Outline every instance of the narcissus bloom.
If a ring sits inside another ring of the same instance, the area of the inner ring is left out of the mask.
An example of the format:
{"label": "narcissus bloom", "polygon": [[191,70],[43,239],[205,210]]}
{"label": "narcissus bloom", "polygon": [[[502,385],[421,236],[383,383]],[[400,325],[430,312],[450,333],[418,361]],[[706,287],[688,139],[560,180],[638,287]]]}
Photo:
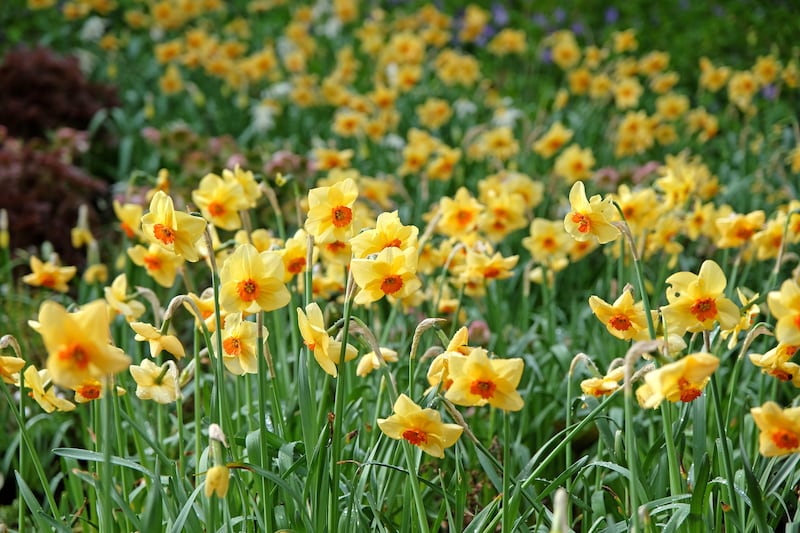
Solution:
{"label": "narcissus bloom", "polygon": [[679,401],[690,402],[699,397],[710,378],[719,365],[719,358],[707,353],[697,353],[688,355],[673,363],[667,364],[645,375],[645,383],[636,391],[641,407],[650,408],[658,407],[664,399],[674,403]]}
{"label": "narcissus bloom", "polygon": [[612,393],[620,387],[620,381],[624,379],[624,367],[618,367],[606,373],[606,376],[589,378],[582,381],[580,385],[582,392],[586,395],[590,395],[596,397],[601,397]]}
{"label": "narcissus bloom", "polygon": [[796,387],[800,387],[800,365],[790,361],[800,347],[796,345],[779,344],[762,355],[753,353],[748,355],[751,362],[756,366],[761,368],[762,372],[770,375],[784,382],[791,381]]}
{"label": "narcissus bloom", "polygon": [[398,440],[403,439],[433,456],[440,458],[444,457],[444,449],[454,445],[462,433],[464,428],[457,424],[443,423],[439,412],[429,408],[423,409],[404,394],[401,394],[395,402],[393,408],[394,414],[385,419],[378,418],[377,422],[382,432],[392,439]]}
{"label": "narcissus bloom", "polygon": [[148,341],[151,355],[154,359],[163,349],[180,359],[185,355],[184,349],[179,339],[174,335],[162,334],[159,329],[150,324],[142,322],[131,322],[129,326],[136,332],[135,341]]}
{"label": "narcissus bloom", "polygon": [[377,219],[376,227],[362,232],[350,239],[352,253],[354,258],[365,258],[370,255],[380,253],[384,248],[395,247],[403,250],[407,248],[417,248],[418,227],[411,225],[402,225],[397,211],[381,213]]}
{"label": "narcissus bloom", "polygon": [[592,311],[613,336],[624,340],[644,340],[649,338],[647,319],[642,301],[635,304],[631,290],[626,290],[615,300],[614,304],[609,304],[595,295],[590,296],[589,304]]}
{"label": "narcissus bloom", "polygon": [[19,378],[19,372],[25,367],[25,360],[18,357],[0,356],[0,377],[6,384],[13,384],[18,382]]}
{"label": "narcissus bloom", "polygon": [[157,191],[153,197],[150,204],[148,213],[142,217],[142,230],[148,240],[192,262],[199,260],[199,253],[195,245],[201,238],[207,222],[202,218],[174,210],[172,199],[162,191]]}
{"label": "narcissus bloom", "polygon": [[751,412],[756,426],[760,429],[759,442],[759,452],[766,457],[775,457],[800,452],[800,407],[782,409],[776,402],[768,401],[760,407],[751,408]]}
{"label": "narcissus bloom", "polygon": [[670,286],[666,292],[669,305],[660,308],[666,323],[667,330],[671,333],[697,332],[712,329],[715,322],[719,322],[721,329],[732,329],[739,321],[739,310],[735,303],[723,295],[727,283],[725,275],[717,263],[711,260],[705,260],[697,275],[690,272],[679,272],[670,276],[665,280]]}
{"label": "narcissus bloom", "polygon": [[254,245],[242,244],[225,261],[220,272],[220,304],[228,312],[243,312],[254,313],[260,310],[269,311],[280,308],[288,304],[291,296],[283,282],[284,268],[280,255],[276,252],[263,252],[259,254]]}
{"label": "narcissus bloom", "polygon": [[30,263],[30,267],[33,272],[22,277],[23,282],[29,285],[45,287],[60,292],[64,293],[69,290],[68,283],[76,274],[77,268],[74,266],[61,267],[58,263],[57,258],[53,256],[49,262],[43,262],[35,256],[31,256]]}
{"label": "narcissus bloom", "polygon": [[133,296],[128,294],[128,286],[126,274],[122,273],[115,278],[111,285],[104,288],[104,295],[109,311],[111,320],[118,315],[122,315],[126,321],[130,322],[140,317],[145,311],[145,306],[140,302],[134,299]]}
{"label": "narcissus bloom", "polygon": [[800,345],[800,287],[794,280],[787,280],[783,282],[779,291],[771,291],[768,295],[767,300],[770,311],[776,319],[775,334],[779,343],[791,345]]}
{"label": "narcissus bloom", "polygon": [[454,198],[443,197],[440,201],[439,206],[442,216],[437,226],[438,231],[447,236],[462,238],[476,229],[479,221],[479,217],[484,208],[483,204],[476,200],[464,186],[458,189]]}
{"label": "narcissus bloom", "polygon": [[355,182],[350,177],[329,187],[320,187],[310,190],[308,196],[309,210],[305,224],[305,230],[314,237],[317,243],[322,244],[338,240],[346,241],[353,235],[354,205],[358,195],[358,190]]}
{"label": "narcissus bloom", "polygon": [[519,411],[524,405],[524,401],[516,389],[520,381],[525,364],[521,358],[505,359],[489,359],[486,350],[481,348],[473,348],[466,358],[450,358],[448,362],[450,376],[453,381],[445,396],[449,400],[458,405],[467,406],[481,406],[487,404],[508,411]]}
{"label": "narcissus bloom", "polygon": [[149,399],[161,404],[167,404],[175,402],[180,392],[178,377],[178,370],[174,361],[170,360],[159,366],[149,359],[144,359],[140,365],[130,365],[130,371],[132,376],[137,384],[136,396],[144,401]]}
{"label": "narcissus bloom", "polygon": [[573,131],[567,128],[558,120],[550,128],[550,129],[535,142],[532,147],[534,152],[545,158],[550,158],[568,142],[573,138]]}
{"label": "narcissus bloom", "polygon": [[61,305],[52,301],[46,301],[41,305],[38,317],[38,325],[36,331],[41,334],[48,353],[47,366],[54,383],[65,388],[76,386],[92,378],[100,380],[127,369],[131,359],[120,349],[110,344],[111,340],[108,314],[104,300],[96,300],[85,305],[75,313],[70,313]]}
{"label": "narcissus bloom", "polygon": [[[374,370],[381,368],[381,358],[373,351],[361,356],[357,367],[356,374],[361,377],[365,377]],[[398,355],[396,351],[382,346],[380,351],[384,362],[398,362]]]}
{"label": "narcissus bloom", "polygon": [[595,164],[595,159],[590,148],[581,148],[578,144],[573,144],[563,151],[554,162],[554,173],[558,176],[564,178],[568,183],[572,183],[590,178]]}
{"label": "narcissus bloom", "polygon": [[118,200],[113,200],[113,210],[119,222],[119,227],[130,240],[141,234],[141,221],[143,210],[141,205],[128,203],[122,205]]}
{"label": "narcissus bloom", "polygon": [[619,237],[620,233],[619,229],[613,225],[612,221],[616,220],[618,214],[610,199],[602,199],[600,195],[595,195],[587,199],[583,182],[579,181],[572,186],[569,196],[571,209],[564,219],[564,228],[573,238],[579,241],[595,240],[601,244],[609,243]]}
{"label": "narcissus bloom", "polygon": [[192,192],[192,200],[200,209],[204,217],[218,228],[229,230],[235,230],[241,228],[241,221],[239,212],[249,208],[250,203],[244,195],[244,190],[241,184],[229,173],[226,179],[211,173],[202,178],[197,189]]}
{"label": "narcissus bloom", "polygon": [[[235,375],[254,374],[258,373],[258,361],[257,357],[258,343],[258,328],[256,323],[242,319],[241,313],[232,313],[226,316],[222,333],[222,353],[223,361],[227,369]],[[217,347],[217,332],[212,334],[212,346]],[[268,337],[268,330],[262,326],[262,337],[265,341]]]}
{"label": "narcissus bloom", "polygon": [[385,296],[389,296],[399,299],[405,298],[421,287],[421,282],[416,275],[416,270],[418,258],[416,248],[408,248],[402,251],[398,248],[390,247],[381,251],[375,259],[353,259],[351,263],[351,269],[355,282],[361,289],[353,300],[357,304],[368,304],[379,300]]}
{"label": "narcissus bloom", "polygon": [[[284,276],[283,280],[286,284],[293,279],[297,275],[301,274],[307,270],[308,241],[306,231],[301,228],[297,230],[294,236],[286,240],[285,246],[278,251],[281,256],[284,267]],[[314,248],[312,254],[312,264],[315,262],[319,253],[317,248]]]}
{"label": "narcissus bloom", "polygon": [[459,357],[464,358],[475,348],[467,346],[469,330],[466,326],[462,326],[453,336],[445,350],[445,351],[435,357],[430,366],[427,375],[428,381],[431,387],[435,387],[441,383],[445,392],[453,382],[449,372],[449,359]]}
{"label": "narcissus bloom", "polygon": [[[337,365],[341,363],[341,355],[342,343],[331,339],[327,332],[321,310],[315,301],[306,306],[305,313],[302,308],[297,308],[298,326],[305,345],[312,351],[316,360],[325,372],[335,378],[338,374]],[[349,344],[345,348],[345,361],[350,361],[358,355],[358,350]]]}
{"label": "narcissus bloom", "polygon": [[139,245],[132,247],[127,250],[127,254],[136,265],[144,267],[148,275],[154,279],[160,286],[168,288],[173,286],[178,273],[178,269],[184,264],[184,259],[181,257],[156,244],[150,244],[149,248]]}
{"label": "narcissus bloom", "polygon": [[209,498],[215,494],[219,498],[225,498],[229,485],[229,468],[222,465],[214,465],[207,471],[204,490],[206,497]]}
{"label": "narcissus bloom", "polygon": [[24,371],[25,387],[30,389],[29,395],[48,413],[55,411],[69,412],[75,409],[75,405],[67,400],[56,395],[56,390],[53,386],[48,369],[37,370],[32,364]]}

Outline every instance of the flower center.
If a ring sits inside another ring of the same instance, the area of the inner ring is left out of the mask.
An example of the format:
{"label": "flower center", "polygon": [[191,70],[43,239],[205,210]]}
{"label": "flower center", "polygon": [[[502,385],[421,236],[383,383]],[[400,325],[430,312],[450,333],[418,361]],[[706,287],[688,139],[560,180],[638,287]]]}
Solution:
{"label": "flower center", "polygon": [[631,322],[629,318],[623,314],[619,314],[612,317],[609,321],[609,323],[613,329],[620,331],[627,331],[632,326]]}
{"label": "flower center", "polygon": [[678,379],[678,386],[680,390],[680,400],[685,403],[691,402],[697,398],[701,395],[702,391],[696,387],[692,386],[685,378]]}
{"label": "flower center", "polygon": [[133,230],[130,225],[124,222],[120,223],[121,228],[128,238],[133,238],[135,234]]}
{"label": "flower center", "polygon": [[555,247],[555,240],[551,237],[545,237],[542,241],[542,246],[545,250],[552,251]]}
{"label": "flower center", "polygon": [[346,243],[337,240],[331,243],[325,244],[328,251],[335,254],[343,251],[346,247]]}
{"label": "flower center", "polygon": [[48,272],[49,273],[44,273],[40,275],[40,285],[44,287],[51,288],[55,287],[56,283],[56,279],[54,275]]}
{"label": "flower center", "polygon": [[220,217],[225,215],[227,211],[226,207],[221,202],[213,201],[209,203],[207,208],[209,213],[213,217]]}
{"label": "flower center", "polygon": [[68,362],[72,362],[74,366],[81,370],[86,370],[90,361],[90,358],[81,345],[77,343],[71,343],[61,349],[57,354],[57,358],[61,361]]}
{"label": "flower center", "polygon": [[472,382],[470,386],[470,394],[477,395],[484,399],[488,399],[493,397],[496,388],[496,384],[492,381],[486,380],[477,380]]}
{"label": "flower center", "polygon": [[146,255],[143,257],[143,261],[147,270],[154,271],[161,269],[161,259],[154,255]]}
{"label": "flower center", "polygon": [[253,301],[257,299],[259,294],[259,287],[257,283],[253,279],[249,278],[248,279],[241,281],[237,284],[237,291],[240,298],[245,302],[249,302]]}
{"label": "flower center", "polygon": [[771,439],[778,448],[785,450],[793,450],[800,446],[800,440],[797,435],[790,431],[785,429],[778,429],[771,434]]}
{"label": "flower center", "polygon": [[332,222],[335,227],[340,228],[348,226],[352,220],[352,210],[345,206],[336,206],[331,210],[332,218]]}
{"label": "flower center", "polygon": [[421,430],[415,429],[409,429],[404,431],[402,435],[403,438],[412,444],[416,446],[427,443],[427,434]]}
{"label": "flower center", "polygon": [[303,271],[306,265],[306,259],[303,257],[299,257],[290,260],[287,265],[287,271],[292,274],[297,274]]}
{"label": "flower center", "polygon": [[690,311],[700,322],[704,322],[708,320],[713,319],[717,316],[717,308],[714,298],[706,297],[695,300],[690,309]]}
{"label": "flower center", "polygon": [[384,278],[380,285],[381,291],[387,294],[393,294],[400,290],[403,286],[403,281],[401,276],[397,275],[391,275]]}
{"label": "flower center", "polygon": [[473,218],[473,214],[469,211],[463,210],[459,210],[456,214],[456,218],[459,225],[465,226],[471,222]]}
{"label": "flower center", "polygon": [[792,379],[792,375],[784,370],[779,368],[775,368],[768,373],[773,376],[779,380],[783,382],[787,382]]}
{"label": "flower center", "polygon": [[167,245],[174,243],[176,236],[174,230],[162,224],[158,223],[153,226],[153,231],[155,238],[164,244]]}
{"label": "flower center", "polygon": [[399,238],[395,238],[384,246],[384,249],[392,247],[401,248],[402,244],[402,242]]}
{"label": "flower center", "polygon": [[495,267],[487,267],[484,271],[484,277],[488,279],[492,279],[497,277],[500,273],[500,269],[499,269]]}
{"label": "flower center", "polygon": [[572,217],[572,222],[576,224],[578,231],[582,233],[588,233],[591,229],[591,221],[589,217],[580,213],[575,213]]}
{"label": "flower center", "polygon": [[79,394],[84,398],[88,400],[93,400],[99,398],[101,391],[101,387],[97,384],[92,383],[90,384],[85,384],[78,387],[75,391]]}
{"label": "flower center", "polygon": [[228,355],[232,355],[236,356],[240,355],[242,350],[241,343],[240,339],[236,337],[228,337],[223,343],[223,349]]}

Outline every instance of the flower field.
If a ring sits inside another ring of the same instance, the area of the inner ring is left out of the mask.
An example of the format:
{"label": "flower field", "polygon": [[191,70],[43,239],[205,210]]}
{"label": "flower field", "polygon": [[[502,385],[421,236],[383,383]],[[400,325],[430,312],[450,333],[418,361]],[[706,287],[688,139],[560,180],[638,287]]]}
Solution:
{"label": "flower field", "polygon": [[800,366],[793,360],[800,343],[800,60],[789,2],[639,3],[599,9],[590,2],[481,2],[218,0],[14,0],[0,9],[0,451],[0,531],[427,532],[795,531],[800,525]]}

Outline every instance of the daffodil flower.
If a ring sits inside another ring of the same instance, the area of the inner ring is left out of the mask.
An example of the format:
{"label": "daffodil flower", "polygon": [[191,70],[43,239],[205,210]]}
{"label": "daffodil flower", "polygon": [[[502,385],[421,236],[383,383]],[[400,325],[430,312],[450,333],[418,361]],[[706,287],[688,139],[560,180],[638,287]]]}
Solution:
{"label": "daffodil flower", "polygon": [[456,405],[469,406],[480,406],[488,404],[494,407],[508,411],[519,411],[524,405],[524,401],[516,389],[521,379],[524,366],[522,358],[502,359],[489,359],[486,350],[479,348],[473,348],[465,358],[449,358],[449,373],[453,381],[446,393],[445,397]]}
{"label": "daffodil flower", "polygon": [[442,423],[440,413],[430,408],[423,409],[404,394],[400,394],[393,407],[394,414],[385,419],[378,418],[377,422],[381,431],[389,437],[396,440],[402,439],[418,447],[430,455],[440,458],[444,457],[444,449],[454,445],[464,430],[459,424]]}
{"label": "daffodil flower", "polygon": [[782,409],[776,402],[768,401],[760,407],[751,408],[751,414],[756,425],[760,429],[759,440],[759,452],[766,457],[775,457],[800,452],[800,407]]}

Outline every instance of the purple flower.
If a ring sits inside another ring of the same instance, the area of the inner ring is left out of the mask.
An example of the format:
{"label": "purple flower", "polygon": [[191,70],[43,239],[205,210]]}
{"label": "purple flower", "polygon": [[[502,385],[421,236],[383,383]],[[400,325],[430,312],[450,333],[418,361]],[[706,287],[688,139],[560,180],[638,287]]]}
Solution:
{"label": "purple flower", "polygon": [[493,20],[496,25],[501,27],[506,25],[509,23],[510,17],[505,7],[499,2],[496,2],[492,4],[491,12],[492,11]]}
{"label": "purple flower", "polygon": [[576,22],[571,25],[571,29],[573,33],[577,36],[583,35],[585,31],[585,28],[582,22]]}
{"label": "purple flower", "polygon": [[617,8],[611,6],[606,9],[605,14],[605,22],[608,24],[613,24],[617,22],[619,18],[619,12]]}
{"label": "purple flower", "polygon": [[549,22],[546,16],[541,13],[536,13],[532,18],[533,23],[542,28],[545,28],[549,26]]}
{"label": "purple flower", "polygon": [[564,9],[560,7],[553,12],[553,17],[556,23],[560,24],[564,22],[566,18],[566,13]]}
{"label": "purple flower", "polygon": [[551,64],[552,62],[552,52],[551,48],[546,48],[541,52],[541,56],[540,56],[542,63],[547,64]]}
{"label": "purple flower", "polygon": [[767,84],[769,85],[764,86],[761,92],[763,97],[768,100],[772,101],[776,99],[778,91],[776,85],[772,84]]}

